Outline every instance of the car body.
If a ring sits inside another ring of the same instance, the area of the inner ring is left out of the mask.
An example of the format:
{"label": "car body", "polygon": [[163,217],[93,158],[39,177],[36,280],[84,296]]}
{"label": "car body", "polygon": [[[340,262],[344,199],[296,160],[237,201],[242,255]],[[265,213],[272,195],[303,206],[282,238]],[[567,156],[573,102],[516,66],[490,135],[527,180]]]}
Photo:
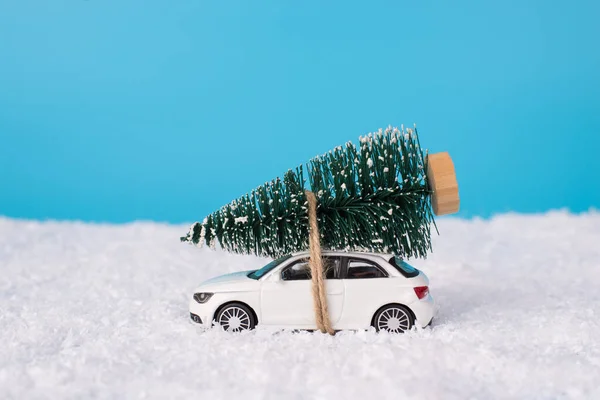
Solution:
{"label": "car body", "polygon": [[[423,272],[412,267],[401,259],[390,254],[323,251],[323,259],[328,308],[331,324],[334,330],[363,330],[372,327],[401,333],[415,325],[424,327],[430,324],[434,315],[434,301],[428,289],[429,279]],[[310,274],[308,263],[309,255],[306,251],[292,254],[276,259],[259,270],[235,272],[210,279],[202,283],[195,291],[189,307],[192,320],[208,328],[215,322],[225,325],[227,330],[236,330],[252,329],[256,324],[284,329],[316,329]],[[227,326],[227,318],[236,320],[235,326]],[[405,320],[400,326],[396,327],[400,319]],[[241,318],[247,322],[239,323]],[[380,322],[387,318],[389,322]]]}

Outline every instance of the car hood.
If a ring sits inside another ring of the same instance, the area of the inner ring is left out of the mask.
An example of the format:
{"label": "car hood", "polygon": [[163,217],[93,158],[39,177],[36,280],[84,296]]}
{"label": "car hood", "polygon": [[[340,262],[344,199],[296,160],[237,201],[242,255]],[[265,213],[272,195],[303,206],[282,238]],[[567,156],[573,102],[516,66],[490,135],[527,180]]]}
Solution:
{"label": "car hood", "polygon": [[202,282],[200,286],[206,286],[210,285],[210,286],[228,283],[242,282],[252,280],[252,279],[247,276],[253,270],[248,270],[246,271],[242,271],[221,275],[207,280]]}

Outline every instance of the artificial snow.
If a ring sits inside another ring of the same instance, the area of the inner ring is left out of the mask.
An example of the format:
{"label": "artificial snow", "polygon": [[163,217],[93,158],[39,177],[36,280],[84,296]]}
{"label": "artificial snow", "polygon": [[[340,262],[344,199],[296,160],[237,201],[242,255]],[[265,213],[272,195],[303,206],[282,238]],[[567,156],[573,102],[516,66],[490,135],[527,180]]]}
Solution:
{"label": "artificial snow", "polygon": [[215,275],[260,267],[270,260],[249,256],[235,255],[180,243],[179,238],[188,227],[148,223],[119,225],[22,221],[0,218],[0,399],[150,398],[269,399],[337,398],[344,399],[600,399],[600,213],[577,215],[555,212],[536,216],[504,215],[487,220],[437,219],[440,237],[433,233],[433,252],[427,260],[408,260],[429,275],[431,292],[440,306],[432,327],[397,336],[369,331],[338,333],[334,338],[320,333],[273,332],[265,328],[241,334],[229,334],[216,329],[203,331],[189,320],[188,303],[196,284]]}
{"label": "artificial snow", "polygon": [[248,217],[246,216],[242,216],[244,217],[236,217],[235,220],[236,223],[247,223]]}

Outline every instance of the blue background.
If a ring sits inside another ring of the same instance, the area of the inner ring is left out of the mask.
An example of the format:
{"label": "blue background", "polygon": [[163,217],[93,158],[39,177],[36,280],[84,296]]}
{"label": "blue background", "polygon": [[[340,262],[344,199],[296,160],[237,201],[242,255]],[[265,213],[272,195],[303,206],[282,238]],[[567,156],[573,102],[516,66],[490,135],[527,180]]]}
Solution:
{"label": "blue background", "polygon": [[322,152],[384,126],[417,123],[422,145],[432,151],[449,151],[455,161],[462,198],[461,216],[486,216],[507,211],[538,212],[565,207],[577,213],[600,205],[600,47],[599,1],[338,1],[160,1],[94,0],[0,1],[0,6],[0,215],[25,218],[75,219],[120,222],[142,219],[175,222],[192,222],[249,190]]}

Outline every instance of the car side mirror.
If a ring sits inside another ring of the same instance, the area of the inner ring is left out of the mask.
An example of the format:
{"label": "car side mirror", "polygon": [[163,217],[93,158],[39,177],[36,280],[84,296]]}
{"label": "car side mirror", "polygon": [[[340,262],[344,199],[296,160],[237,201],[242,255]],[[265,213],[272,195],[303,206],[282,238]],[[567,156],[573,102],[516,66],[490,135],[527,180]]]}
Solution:
{"label": "car side mirror", "polygon": [[282,270],[281,279],[283,281],[291,280],[292,276],[291,268],[290,270],[289,268],[283,271]]}

